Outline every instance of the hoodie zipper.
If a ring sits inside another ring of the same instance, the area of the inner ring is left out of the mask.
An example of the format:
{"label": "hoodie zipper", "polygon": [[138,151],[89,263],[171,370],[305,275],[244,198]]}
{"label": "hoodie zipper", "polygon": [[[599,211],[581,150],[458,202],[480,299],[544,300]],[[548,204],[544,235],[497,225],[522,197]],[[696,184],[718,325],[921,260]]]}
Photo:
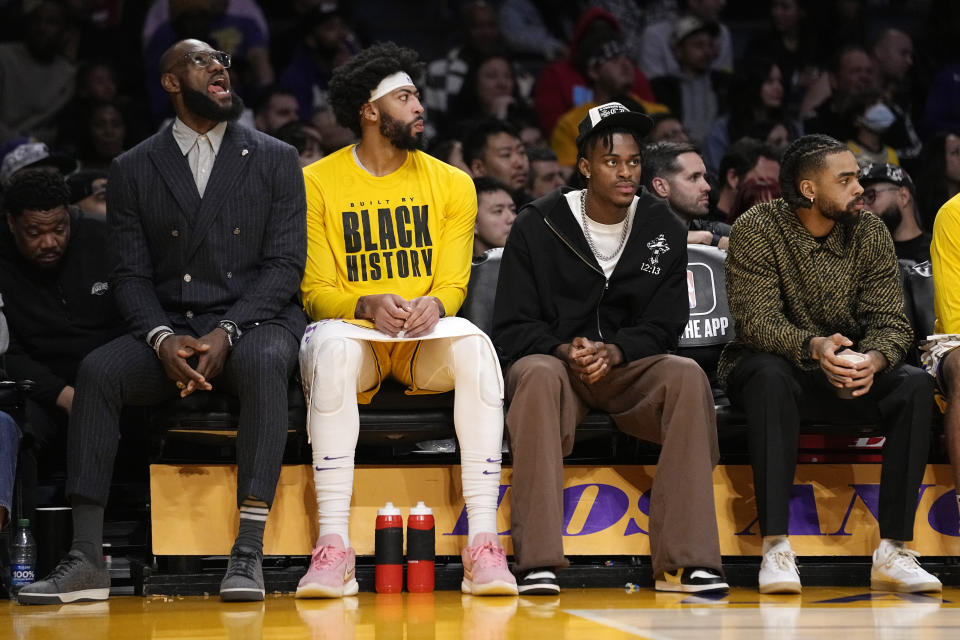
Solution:
{"label": "hoodie zipper", "polygon": [[600,306],[606,291],[609,285],[609,280],[603,271],[599,269],[589,261],[575,248],[566,239],[553,225],[544,215],[543,219],[546,224],[557,237],[582,261],[592,270],[600,274],[604,279],[604,286],[597,304],[595,315],[596,319],[598,334],[602,342],[604,337],[600,322]]}

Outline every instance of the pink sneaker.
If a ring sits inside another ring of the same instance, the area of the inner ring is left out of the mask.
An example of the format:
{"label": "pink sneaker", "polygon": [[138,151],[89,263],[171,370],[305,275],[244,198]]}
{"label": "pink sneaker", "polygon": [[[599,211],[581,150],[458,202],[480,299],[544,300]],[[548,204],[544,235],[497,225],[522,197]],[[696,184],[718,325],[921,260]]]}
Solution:
{"label": "pink sneaker", "polygon": [[464,575],[461,587],[462,593],[477,595],[517,595],[518,591],[515,577],[508,569],[505,552],[495,533],[481,533],[474,538],[474,545],[464,548],[461,553],[464,570]]}
{"label": "pink sneaker", "polygon": [[355,553],[352,547],[345,549],[341,538],[338,534],[327,534],[319,538],[307,572],[300,581],[295,596],[297,598],[337,598],[358,594],[358,585],[355,578]]}

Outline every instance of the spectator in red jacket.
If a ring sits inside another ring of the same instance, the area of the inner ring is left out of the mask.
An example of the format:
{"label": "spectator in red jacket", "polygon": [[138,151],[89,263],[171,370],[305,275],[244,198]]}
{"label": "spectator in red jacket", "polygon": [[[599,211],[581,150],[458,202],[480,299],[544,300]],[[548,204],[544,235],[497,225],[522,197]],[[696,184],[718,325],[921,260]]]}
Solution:
{"label": "spectator in red jacket", "polygon": [[[614,16],[605,10],[594,8],[587,10],[580,18],[576,27],[569,57],[547,66],[539,76],[534,92],[534,105],[540,117],[544,132],[549,137],[557,121],[561,116],[572,108],[594,100],[593,92],[582,73],[585,61],[582,57],[581,45],[584,40],[597,34],[606,32],[617,38],[622,36],[622,29]],[[632,93],[649,102],[654,102],[655,98],[644,73],[634,65],[635,82],[632,89]]]}

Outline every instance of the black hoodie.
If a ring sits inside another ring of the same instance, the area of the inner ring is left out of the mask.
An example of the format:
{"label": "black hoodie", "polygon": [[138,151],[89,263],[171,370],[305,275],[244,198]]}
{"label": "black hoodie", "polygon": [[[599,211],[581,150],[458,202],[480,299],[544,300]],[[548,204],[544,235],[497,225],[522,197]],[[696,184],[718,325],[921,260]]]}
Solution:
{"label": "black hoodie", "polygon": [[505,365],[531,354],[551,354],[555,348],[580,336],[618,345],[627,361],[674,351],[688,319],[687,265],[686,228],[664,201],[642,188],[629,237],[611,277],[607,280],[566,200],[566,189],[555,191],[525,206],[517,217],[507,241],[501,263],[494,314],[493,340]]}
{"label": "black hoodie", "polygon": [[57,267],[47,270],[39,269],[20,255],[5,218],[0,217],[0,287],[11,336],[10,349],[3,361],[7,375],[19,380],[30,379],[35,383],[31,397],[39,403],[52,406],[65,385],[73,385],[80,362],[90,351],[123,333],[124,327],[108,284],[112,265],[106,245],[107,226],[102,222],[83,217],[75,210],[71,210],[71,234],[67,250]]}

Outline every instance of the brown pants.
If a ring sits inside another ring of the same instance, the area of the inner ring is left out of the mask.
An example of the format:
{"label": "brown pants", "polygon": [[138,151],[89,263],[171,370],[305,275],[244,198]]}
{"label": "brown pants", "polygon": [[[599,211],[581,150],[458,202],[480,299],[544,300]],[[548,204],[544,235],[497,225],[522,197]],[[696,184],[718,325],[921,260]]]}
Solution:
{"label": "brown pants", "polygon": [[609,413],[619,429],[636,437],[662,445],[651,494],[650,539],[654,577],[684,567],[722,569],[711,471],[719,459],[714,402],[707,377],[693,360],[664,354],[644,358],[613,369],[605,378],[589,386],[582,383],[558,357],[531,354],[509,367],[506,382],[510,405],[506,420],[513,458],[511,507],[513,544],[518,570],[546,567],[566,568],[561,534],[563,518],[563,457],[571,453],[576,428],[591,406]]}

